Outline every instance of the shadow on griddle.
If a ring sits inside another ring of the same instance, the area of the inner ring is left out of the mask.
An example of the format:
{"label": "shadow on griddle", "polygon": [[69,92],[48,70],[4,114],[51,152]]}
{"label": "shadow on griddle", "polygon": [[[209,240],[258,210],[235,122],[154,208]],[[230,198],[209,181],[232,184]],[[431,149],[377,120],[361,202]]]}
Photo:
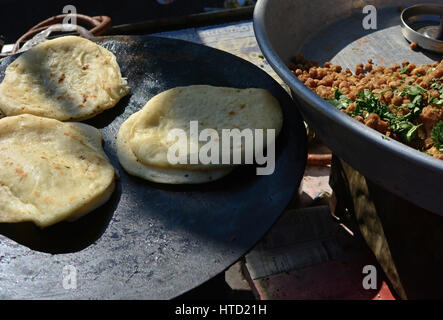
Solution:
{"label": "shadow on griddle", "polygon": [[132,95],[131,92],[124,97],[113,107],[97,115],[90,119],[83,121],[83,123],[90,125],[96,128],[101,129],[109,125],[119,116],[124,112],[127,105]]}
{"label": "shadow on griddle", "polygon": [[435,61],[441,61],[441,55],[439,55],[431,51],[429,51],[425,49],[419,47],[415,50],[421,53],[431,59]]}
{"label": "shadow on griddle", "polygon": [[[266,165],[260,165],[256,164],[246,164],[240,165],[225,176],[220,179],[199,184],[166,184],[151,182],[135,176],[131,176],[131,182],[135,182],[138,186],[149,185],[150,187],[166,191],[175,192],[220,192],[229,188],[230,192],[236,189],[241,189],[251,184],[251,181],[259,178],[256,173],[256,169],[259,167],[263,167]],[[275,160],[279,159],[280,155],[284,151],[284,146],[288,144],[288,137],[286,133],[288,129],[285,125],[281,133],[277,139],[275,149]],[[278,166],[276,162],[274,166]],[[265,156],[267,156],[265,149]]]}
{"label": "shadow on griddle", "polygon": [[104,205],[73,222],[61,222],[49,227],[42,229],[31,222],[15,223],[0,223],[0,233],[14,241],[33,250],[54,254],[69,253],[80,251],[97,241],[106,229],[119,202],[121,195],[121,186],[117,182],[116,189],[110,199]]}
{"label": "shadow on griddle", "polygon": [[[206,246],[211,243],[224,244],[232,250],[251,246],[251,238],[259,239],[264,226],[270,226],[273,218],[271,212],[267,212],[262,216],[254,215],[267,207],[269,203],[280,203],[284,205],[290,191],[291,176],[284,176],[284,180],[276,179],[274,175],[280,176],[288,164],[286,160],[290,148],[287,147],[290,141],[291,130],[288,125],[283,127],[282,133],[277,140],[275,171],[273,175],[257,176],[256,171],[257,165],[242,165],[235,169],[226,176],[218,180],[202,184],[191,185],[170,185],[151,182],[128,174],[122,170],[122,184],[129,190],[129,196],[125,197],[120,205],[126,207],[125,202],[130,207],[137,202],[137,209],[128,211],[131,216],[143,226],[143,236],[164,237],[165,229],[172,233],[186,234],[190,232],[205,240]],[[187,241],[188,234],[183,243],[176,252],[188,252],[190,245]],[[146,193],[150,201],[141,201],[132,195]],[[300,158],[296,163],[305,164],[304,160]],[[302,156],[307,154],[301,150]],[[302,168],[298,171],[303,172]]]}
{"label": "shadow on griddle", "polygon": [[245,165],[240,167],[236,168],[223,178],[217,180],[199,184],[165,184],[152,182],[135,176],[131,177],[131,182],[135,182],[139,186],[148,186],[157,189],[170,192],[208,192],[206,193],[215,192],[220,192],[229,187],[231,191],[235,188],[243,188],[251,182],[251,180],[256,178],[255,173],[255,166],[251,165]]}

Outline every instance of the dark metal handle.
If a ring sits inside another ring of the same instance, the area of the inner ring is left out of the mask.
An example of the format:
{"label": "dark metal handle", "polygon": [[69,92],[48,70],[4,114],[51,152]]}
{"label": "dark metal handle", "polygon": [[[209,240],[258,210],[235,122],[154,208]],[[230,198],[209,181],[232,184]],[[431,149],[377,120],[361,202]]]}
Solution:
{"label": "dark metal handle", "polygon": [[[78,23],[86,26],[92,29],[88,30],[95,36],[100,36],[107,32],[111,25],[111,18],[107,16],[98,16],[92,17],[80,14],[75,14]],[[39,23],[33,27],[18,39],[14,45],[12,52],[15,53],[20,49],[20,44],[28,40],[38,33],[46,29],[52,25],[58,24],[62,23],[65,18],[69,16],[74,16],[71,14],[64,14],[62,15],[54,16]]]}
{"label": "dark metal handle", "polygon": [[441,20],[439,28],[436,39],[439,40],[443,41],[443,17],[441,17]]}

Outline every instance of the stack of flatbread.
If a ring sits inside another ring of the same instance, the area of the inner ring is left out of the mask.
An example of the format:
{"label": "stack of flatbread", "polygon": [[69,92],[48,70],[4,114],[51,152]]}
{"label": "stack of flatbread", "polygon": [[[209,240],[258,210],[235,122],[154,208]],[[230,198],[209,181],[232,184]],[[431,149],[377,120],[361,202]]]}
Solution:
{"label": "stack of flatbread", "polygon": [[[230,159],[229,163],[224,164],[222,158],[222,141],[217,142],[220,158],[208,163],[202,163],[196,154],[198,161],[192,164],[191,153],[198,153],[209,142],[192,140],[191,135],[191,122],[198,123],[198,134],[206,129],[213,129],[216,134],[212,139],[219,139],[223,137],[223,130],[238,129],[241,133],[245,128],[253,133],[256,128],[264,130],[263,138],[267,138],[266,130],[273,129],[276,137],[282,128],[282,113],[279,103],[269,92],[263,89],[240,89],[202,85],[184,87],[178,87],[162,92],[154,97],[139,111],[130,116],[121,126],[117,138],[117,152],[121,165],[131,174],[154,182],[174,184],[189,184],[202,183],[216,180],[230,173],[236,166],[233,162],[233,150],[238,147],[245,161],[247,142],[241,141],[235,145],[232,141],[230,153],[226,156]],[[187,161],[171,163],[171,158],[168,154],[176,143],[178,139],[171,139],[171,133],[178,129],[186,134],[187,153],[182,155]],[[263,140],[261,145],[254,142],[253,148],[248,151],[255,154],[254,147],[264,148],[267,144]],[[194,141],[195,146],[194,151],[190,144]]]}
{"label": "stack of flatbread", "polygon": [[73,220],[97,208],[109,199],[115,187],[115,171],[102,149],[100,132],[95,127],[79,123],[61,122],[88,119],[116,105],[119,100],[130,91],[123,77],[114,55],[104,48],[86,39],[72,36],[68,36],[44,42],[24,53],[8,66],[4,79],[0,85],[0,115],[6,116],[0,120],[0,222],[16,222],[31,221],[41,227],[46,227],[63,220]]}

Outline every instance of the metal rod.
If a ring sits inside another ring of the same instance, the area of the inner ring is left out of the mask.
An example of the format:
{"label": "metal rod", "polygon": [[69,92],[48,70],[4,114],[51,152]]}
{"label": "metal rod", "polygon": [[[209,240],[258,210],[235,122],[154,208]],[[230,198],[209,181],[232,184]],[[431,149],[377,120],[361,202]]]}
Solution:
{"label": "metal rod", "polygon": [[175,30],[208,25],[225,23],[235,21],[252,19],[254,6],[250,6],[242,8],[223,10],[221,11],[195,14],[183,17],[153,20],[139,23],[119,25],[111,27],[107,34],[110,35],[116,35],[129,34],[136,35],[153,33],[165,31]]}

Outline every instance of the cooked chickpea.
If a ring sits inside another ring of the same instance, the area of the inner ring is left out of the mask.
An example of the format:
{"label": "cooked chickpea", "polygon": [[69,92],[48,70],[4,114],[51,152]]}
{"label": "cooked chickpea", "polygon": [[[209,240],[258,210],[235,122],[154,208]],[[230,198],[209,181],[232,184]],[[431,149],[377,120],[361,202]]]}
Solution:
{"label": "cooked chickpea", "polygon": [[[418,117],[413,118],[414,124],[423,123],[417,132],[419,139],[415,139],[410,145],[419,149],[432,148],[433,144],[430,134],[437,121],[443,120],[443,113],[442,108],[434,103],[425,103],[432,98],[441,100],[441,92],[430,86],[438,80],[442,86],[442,81],[437,79],[443,78],[443,62],[417,66],[405,60],[401,64],[395,64],[389,67],[381,66],[373,67],[371,58],[366,65],[360,63],[356,65],[354,74],[349,68],[344,69],[327,61],[321,68],[318,64],[307,61],[302,55],[293,59],[293,63],[289,65],[293,73],[308,87],[323,98],[333,98],[337,89],[351,100],[347,108],[341,110],[349,115],[354,115],[356,120],[388,136],[398,140],[403,139],[400,134],[389,127],[390,118],[383,118],[385,113],[370,113],[371,108],[359,111],[359,115],[355,116],[357,100],[362,91],[369,90],[383,105],[388,107],[396,116],[404,116],[412,111],[407,105],[413,103],[414,95],[402,94],[404,90],[418,85],[429,91],[422,93],[424,105],[420,105],[421,111]],[[443,152],[436,155],[443,160]]]}

